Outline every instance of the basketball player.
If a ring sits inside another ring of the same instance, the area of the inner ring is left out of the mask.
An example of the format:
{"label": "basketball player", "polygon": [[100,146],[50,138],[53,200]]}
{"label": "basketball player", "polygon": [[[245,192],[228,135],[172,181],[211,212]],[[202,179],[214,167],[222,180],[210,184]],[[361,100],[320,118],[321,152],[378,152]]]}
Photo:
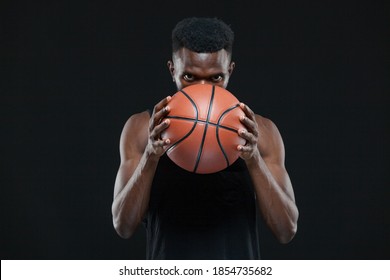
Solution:
{"label": "basketball player", "polygon": [[[122,238],[130,238],[141,222],[145,226],[147,237],[147,259],[260,259],[257,218],[261,216],[279,242],[288,243],[294,236],[297,230],[298,211],[295,201],[292,185],[284,164],[285,156],[282,138],[276,126],[272,121],[254,113],[245,103],[240,105],[245,114],[240,120],[247,129],[237,132],[247,143],[243,146],[237,146],[241,156],[234,164],[222,171],[212,174],[200,175],[188,172],[175,165],[164,152],[164,147],[170,143],[170,139],[161,139],[160,133],[170,125],[169,120],[162,121],[170,110],[168,96],[155,105],[153,110],[135,114],[129,118],[123,129],[120,141],[120,150],[121,162],[116,178],[112,208],[114,228]],[[186,18],[176,25],[172,33],[172,59],[166,63],[178,90],[193,84],[212,84],[226,88],[235,66],[232,60],[232,49],[234,34],[230,27],[217,18]]]}

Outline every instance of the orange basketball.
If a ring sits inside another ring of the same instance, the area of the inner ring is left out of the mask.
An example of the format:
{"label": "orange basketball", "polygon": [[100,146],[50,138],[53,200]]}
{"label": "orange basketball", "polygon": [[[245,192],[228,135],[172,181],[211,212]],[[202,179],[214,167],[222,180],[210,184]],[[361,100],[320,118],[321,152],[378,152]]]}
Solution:
{"label": "orange basketball", "polygon": [[222,170],[226,168],[236,161],[239,156],[239,152],[236,146],[245,144],[245,140],[238,135],[238,129],[245,128],[238,118],[245,114],[240,107],[238,99],[230,92],[222,87],[205,84],[197,84],[186,87],[175,93],[169,103],[170,111],[167,117],[170,121],[170,126],[161,134],[162,138],[169,138],[171,141],[166,151],[169,158],[179,166],[188,171],[201,174],[214,173]]}

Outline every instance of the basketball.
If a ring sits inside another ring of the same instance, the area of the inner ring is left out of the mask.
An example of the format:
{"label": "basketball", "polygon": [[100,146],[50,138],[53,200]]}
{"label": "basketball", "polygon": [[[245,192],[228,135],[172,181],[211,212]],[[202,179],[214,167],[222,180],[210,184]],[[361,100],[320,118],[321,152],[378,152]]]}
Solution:
{"label": "basketball", "polygon": [[239,156],[239,152],[236,146],[245,144],[245,140],[238,135],[238,129],[245,129],[239,118],[245,114],[240,107],[238,99],[230,92],[222,87],[206,84],[196,84],[184,88],[173,95],[169,103],[170,111],[166,118],[170,120],[170,125],[161,135],[162,138],[169,138],[170,142],[166,151],[168,157],[177,165],[186,170],[194,173],[203,174],[214,173],[225,169],[237,160]]}

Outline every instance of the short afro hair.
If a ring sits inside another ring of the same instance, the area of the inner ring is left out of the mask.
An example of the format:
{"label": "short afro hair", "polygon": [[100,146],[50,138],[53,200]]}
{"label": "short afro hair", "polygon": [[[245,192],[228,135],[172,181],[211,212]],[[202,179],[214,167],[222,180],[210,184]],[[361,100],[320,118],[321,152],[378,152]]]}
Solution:
{"label": "short afro hair", "polygon": [[183,47],[198,53],[207,53],[216,52],[224,48],[231,55],[234,39],[234,33],[230,27],[226,23],[219,19],[215,18],[207,18],[189,17],[178,22],[172,32],[172,51],[175,52]]}

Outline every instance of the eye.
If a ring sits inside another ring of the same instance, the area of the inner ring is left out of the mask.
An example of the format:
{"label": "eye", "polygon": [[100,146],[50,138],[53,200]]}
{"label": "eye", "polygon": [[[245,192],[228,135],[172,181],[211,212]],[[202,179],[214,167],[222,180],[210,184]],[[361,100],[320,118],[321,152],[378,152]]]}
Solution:
{"label": "eye", "polygon": [[183,78],[185,81],[189,81],[189,82],[194,80],[194,76],[190,74],[185,74],[184,73]]}
{"label": "eye", "polygon": [[219,82],[223,80],[224,78],[225,77],[221,74],[219,74],[212,77],[212,79],[213,82]]}

